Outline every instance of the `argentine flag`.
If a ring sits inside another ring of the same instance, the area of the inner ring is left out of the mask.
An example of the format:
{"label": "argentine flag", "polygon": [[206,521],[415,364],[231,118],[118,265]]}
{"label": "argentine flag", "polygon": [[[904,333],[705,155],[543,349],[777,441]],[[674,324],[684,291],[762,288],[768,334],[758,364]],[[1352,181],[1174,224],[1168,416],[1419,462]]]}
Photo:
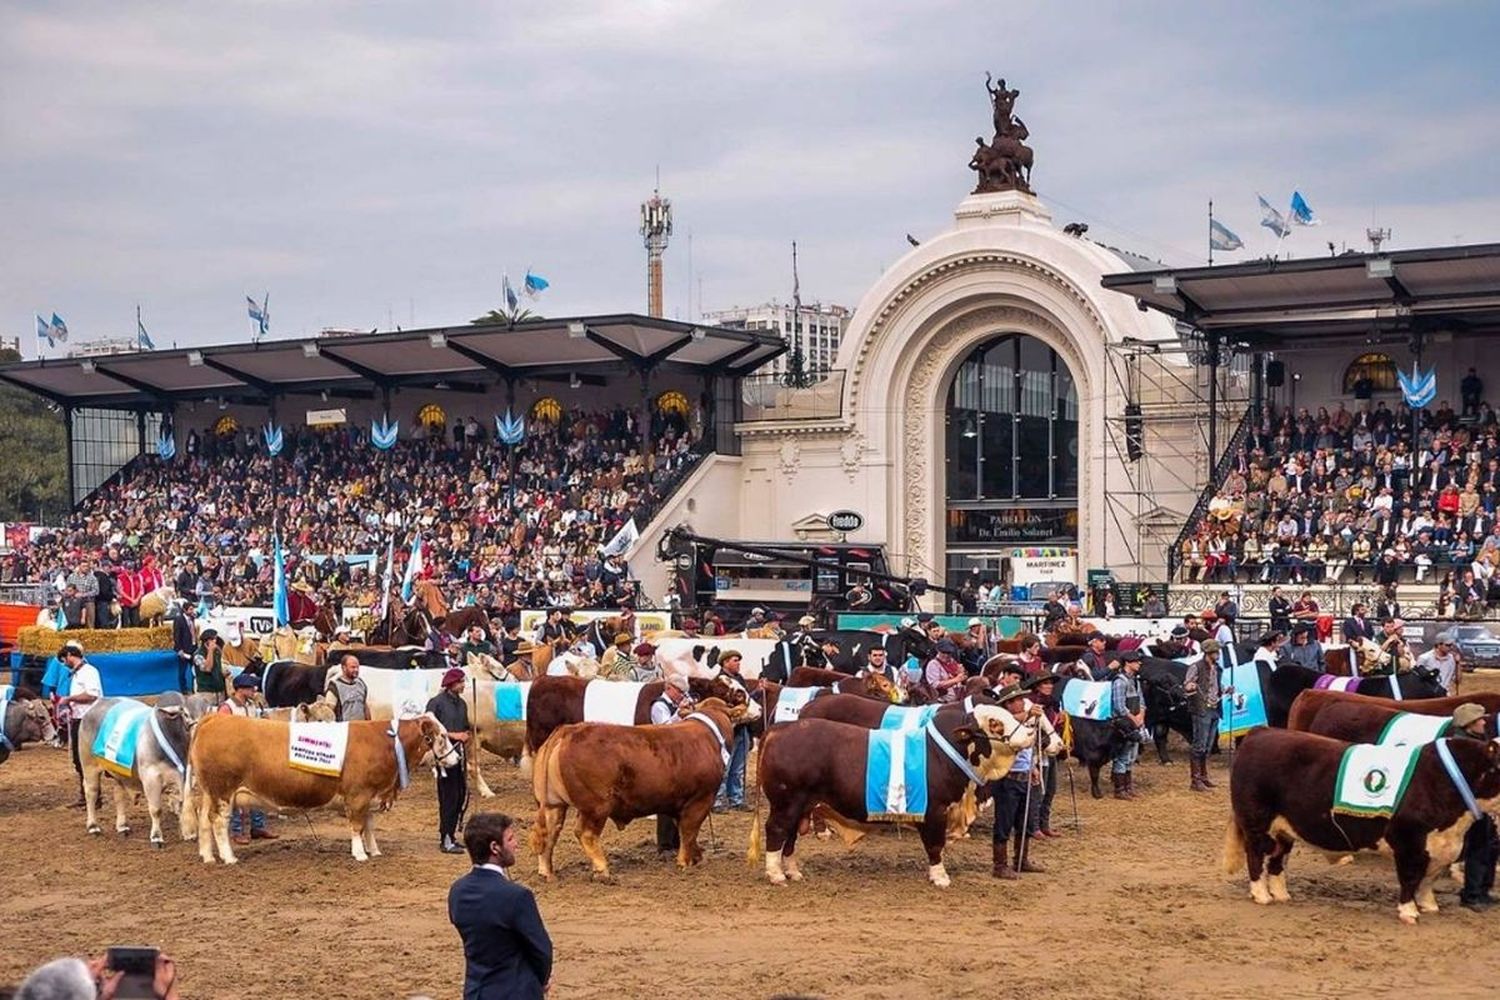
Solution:
{"label": "argentine flag", "polygon": [[410,601],[417,578],[423,567],[422,542],[420,531],[414,535],[410,553],[403,580],[402,591],[402,601]]}
{"label": "argentine flag", "polygon": [[41,316],[37,313],[36,317],[38,349],[40,349],[44,340],[49,348],[56,346],[51,325]]}
{"label": "argentine flag", "polygon": [[1269,229],[1279,237],[1284,237],[1290,233],[1290,226],[1285,217],[1262,196],[1257,195],[1262,214],[1261,226]]}
{"label": "argentine flag", "polygon": [[503,277],[503,294],[506,307],[512,312],[518,311],[519,305],[519,299],[506,273]]}
{"label": "argentine flag", "polygon": [[273,608],[276,626],[290,625],[289,601],[281,542],[277,534],[274,540],[274,565]]}
{"label": "argentine flag", "polygon": [[51,318],[52,339],[59,342],[66,341],[68,334],[68,329],[66,323],[55,311]]}
{"label": "argentine flag", "polygon": [[534,298],[541,292],[547,289],[550,284],[548,280],[539,275],[533,273],[528,269],[524,279],[524,290],[528,296]]}
{"label": "argentine flag", "polygon": [[150,351],[155,349],[154,344],[142,322],[138,316],[138,347],[143,350]]}
{"label": "argentine flag", "polygon": [[1300,192],[1294,191],[1291,199],[1290,208],[1292,221],[1298,225],[1305,226],[1313,226],[1320,225],[1322,220],[1316,218],[1313,212],[1304,199]]}
{"label": "argentine flag", "polygon": [[1210,224],[1210,242],[1213,249],[1220,251],[1231,251],[1243,248],[1244,245],[1240,237],[1217,220],[1212,220]]}

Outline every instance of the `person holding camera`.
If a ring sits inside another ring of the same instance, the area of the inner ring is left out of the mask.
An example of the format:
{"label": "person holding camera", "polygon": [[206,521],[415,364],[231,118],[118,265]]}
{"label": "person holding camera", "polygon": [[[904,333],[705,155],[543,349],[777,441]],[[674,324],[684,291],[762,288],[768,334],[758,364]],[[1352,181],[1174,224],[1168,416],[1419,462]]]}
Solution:
{"label": "person holding camera", "polygon": [[195,692],[212,696],[216,705],[221,704],[226,697],[228,672],[223,662],[222,649],[222,640],[214,628],[206,628],[200,633],[198,646],[193,655],[193,679]]}
{"label": "person holding camera", "polygon": [[1118,654],[1120,668],[1111,681],[1112,720],[1120,746],[1113,759],[1111,771],[1114,798],[1124,800],[1137,799],[1133,789],[1133,766],[1140,753],[1145,721],[1144,703],[1138,678],[1142,656],[1140,650],[1130,650]]}
{"label": "person holding camera", "polygon": [[550,988],[553,960],[552,944],[531,890],[511,880],[506,869],[515,864],[518,840],[513,818],[501,813],[478,813],[471,819],[464,833],[465,847],[475,867],[453,883],[448,896],[448,917],[462,938],[466,963],[463,997],[468,1000],[540,1000]]}

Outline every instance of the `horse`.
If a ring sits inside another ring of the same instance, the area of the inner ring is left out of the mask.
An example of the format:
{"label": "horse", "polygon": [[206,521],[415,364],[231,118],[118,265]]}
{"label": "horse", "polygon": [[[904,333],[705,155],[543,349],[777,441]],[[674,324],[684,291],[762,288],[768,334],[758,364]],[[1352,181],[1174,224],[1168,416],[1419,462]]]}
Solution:
{"label": "horse", "polygon": [[342,623],[343,603],[342,597],[338,595],[329,595],[323,603],[318,605],[311,624],[323,638],[331,639]]}

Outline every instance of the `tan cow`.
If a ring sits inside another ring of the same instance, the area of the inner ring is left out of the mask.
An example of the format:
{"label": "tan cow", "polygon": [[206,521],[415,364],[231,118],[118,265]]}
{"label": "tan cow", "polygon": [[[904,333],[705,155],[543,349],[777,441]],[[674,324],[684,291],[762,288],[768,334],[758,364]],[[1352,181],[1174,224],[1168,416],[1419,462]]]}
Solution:
{"label": "tan cow", "polygon": [[189,803],[183,802],[183,836],[188,839],[196,832],[201,860],[213,863],[215,843],[224,864],[237,863],[228,834],[228,816],[232,801],[247,793],[260,801],[282,807],[306,809],[327,805],[335,796],[342,796],[351,832],[351,853],[357,862],[380,855],[373,828],[373,808],[393,802],[402,787],[399,761],[403,756],[408,769],[414,769],[430,758],[442,767],[457,765],[458,754],[442,725],[430,714],[397,722],[372,721],[350,722],[344,763],[339,776],[317,774],[293,768],[288,764],[289,724],[281,722],[224,715],[210,716],[198,726],[190,749],[191,791],[197,795],[193,824],[189,822]]}
{"label": "tan cow", "polygon": [[727,741],[733,737],[728,705],[715,698],[698,703],[689,717],[664,725],[627,726],[599,723],[574,723],[555,729],[536,754],[532,787],[539,806],[530,844],[537,856],[539,874],[550,881],[554,875],[552,856],[570,805],[578,811],[576,834],[597,878],[609,878],[608,860],[600,844],[600,834],[610,820],[623,828],[630,820],[659,813],[677,820],[680,838],[677,864],[684,868],[698,863],[703,855],[696,838],[725,773]]}

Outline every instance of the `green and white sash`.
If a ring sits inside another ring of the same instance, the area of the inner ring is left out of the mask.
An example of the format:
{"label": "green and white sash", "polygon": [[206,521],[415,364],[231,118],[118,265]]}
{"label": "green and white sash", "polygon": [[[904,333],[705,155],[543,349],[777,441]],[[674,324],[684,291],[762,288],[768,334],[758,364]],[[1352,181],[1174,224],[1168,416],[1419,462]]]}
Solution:
{"label": "green and white sash", "polygon": [[1332,809],[1334,813],[1365,817],[1390,817],[1397,808],[1412,777],[1422,745],[1394,746],[1356,744],[1348,748],[1343,754],[1337,778]]}
{"label": "green and white sash", "polygon": [[1421,746],[1432,742],[1446,734],[1452,723],[1452,716],[1437,716],[1403,712],[1393,716],[1385,726],[1377,741],[1381,746]]}

